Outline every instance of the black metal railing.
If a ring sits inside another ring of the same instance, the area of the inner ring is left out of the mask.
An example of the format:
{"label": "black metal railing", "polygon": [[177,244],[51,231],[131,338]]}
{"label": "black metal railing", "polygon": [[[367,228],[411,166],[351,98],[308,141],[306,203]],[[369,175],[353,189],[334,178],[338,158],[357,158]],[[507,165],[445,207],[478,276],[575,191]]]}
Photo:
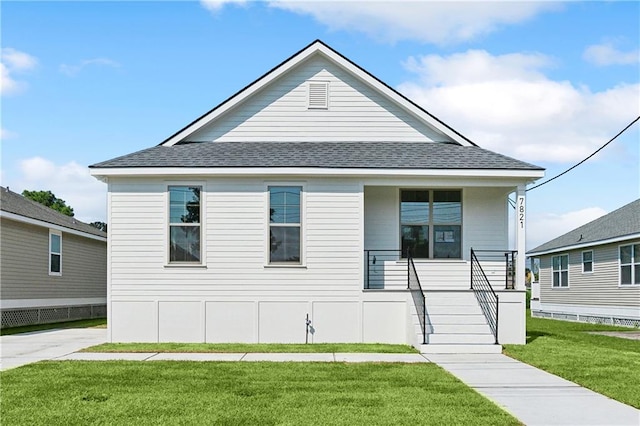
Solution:
{"label": "black metal railing", "polygon": [[404,288],[405,288],[407,283],[407,269],[406,258],[403,258],[401,250],[364,250],[365,260],[365,276],[364,289]]}
{"label": "black metal railing", "polygon": [[498,344],[499,305],[499,297],[495,292],[480,263],[473,249],[471,249],[471,287],[478,301],[482,311],[495,338],[495,343]]}
{"label": "black metal railing", "polygon": [[517,251],[505,250],[472,250],[484,271],[487,278],[493,287],[498,288],[502,286],[506,289],[515,289],[516,273],[516,259]]}
{"label": "black metal railing", "polygon": [[409,255],[407,261],[408,288],[411,292],[421,328],[422,338],[422,343],[426,344],[426,305],[425,296],[412,258],[410,254]]}

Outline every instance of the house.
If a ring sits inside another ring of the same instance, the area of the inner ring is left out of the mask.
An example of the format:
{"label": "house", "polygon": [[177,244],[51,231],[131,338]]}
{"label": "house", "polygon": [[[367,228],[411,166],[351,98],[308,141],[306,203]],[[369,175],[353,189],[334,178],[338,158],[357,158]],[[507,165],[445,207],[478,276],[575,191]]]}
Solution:
{"label": "house", "polygon": [[610,213],[539,246],[528,252],[529,256],[539,258],[540,265],[539,276],[539,300],[531,300],[531,315],[535,316],[585,322],[640,327],[640,198]]}
{"label": "house", "polygon": [[91,318],[104,318],[106,314],[107,270],[107,234],[87,224],[65,215],[13,192],[8,188],[0,187],[0,295],[1,327],[10,327]]}
{"label": "house", "polygon": [[[505,290],[506,271],[524,271],[525,185],[543,176],[543,169],[481,148],[450,127],[321,41],[315,41],[157,146],[90,166],[92,175],[108,184],[109,226],[108,326],[110,342],[171,342],[378,342],[414,344],[424,350],[455,351],[497,351],[500,343],[525,343],[525,312],[524,272]],[[509,251],[507,196],[515,192],[519,210],[515,251]],[[481,269],[482,252],[496,255]]]}

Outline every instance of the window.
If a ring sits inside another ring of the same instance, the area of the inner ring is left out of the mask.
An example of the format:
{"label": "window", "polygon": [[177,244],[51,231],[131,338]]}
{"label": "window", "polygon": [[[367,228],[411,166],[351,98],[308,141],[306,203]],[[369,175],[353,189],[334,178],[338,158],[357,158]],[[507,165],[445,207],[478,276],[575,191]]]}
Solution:
{"label": "window", "polygon": [[560,288],[561,287],[568,287],[568,255],[561,255],[557,256],[552,256],[552,276],[553,274],[552,283],[552,287]]}
{"label": "window", "polygon": [[201,262],[201,204],[200,199],[201,191],[201,187],[197,186],[168,186],[169,198],[169,263],[186,263]]}
{"label": "window", "polygon": [[582,272],[585,273],[589,273],[593,272],[593,251],[583,251],[582,254]]}
{"label": "window", "polygon": [[49,275],[62,275],[62,234],[59,232],[50,230],[49,235]]}
{"label": "window", "polygon": [[462,255],[461,234],[462,213],[461,190],[402,190],[401,195],[400,216],[402,249],[403,257],[409,253],[416,258],[447,258],[460,259]]}
{"label": "window", "polygon": [[632,244],[634,245],[619,246],[620,276],[620,285],[636,285],[640,284],[640,244]]}
{"label": "window", "polygon": [[302,187],[294,186],[268,186],[269,198],[269,263],[301,263],[301,201]]}

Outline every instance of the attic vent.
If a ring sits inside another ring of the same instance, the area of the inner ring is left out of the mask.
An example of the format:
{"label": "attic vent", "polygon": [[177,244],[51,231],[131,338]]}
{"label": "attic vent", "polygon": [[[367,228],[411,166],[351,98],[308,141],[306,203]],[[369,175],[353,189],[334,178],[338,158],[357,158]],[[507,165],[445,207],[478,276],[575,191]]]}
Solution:
{"label": "attic vent", "polygon": [[309,87],[308,94],[309,94],[308,101],[308,109],[328,109],[328,96],[329,82],[309,82],[308,87]]}

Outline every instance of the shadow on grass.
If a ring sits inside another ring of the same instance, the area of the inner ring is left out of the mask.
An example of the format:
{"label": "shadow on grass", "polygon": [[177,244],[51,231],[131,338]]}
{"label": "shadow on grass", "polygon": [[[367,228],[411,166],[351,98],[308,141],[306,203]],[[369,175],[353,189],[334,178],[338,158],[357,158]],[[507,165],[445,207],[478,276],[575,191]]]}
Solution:
{"label": "shadow on grass", "polygon": [[537,331],[528,331],[527,333],[526,340],[526,344],[529,344],[536,340],[539,337],[548,335],[548,333],[541,332]]}

